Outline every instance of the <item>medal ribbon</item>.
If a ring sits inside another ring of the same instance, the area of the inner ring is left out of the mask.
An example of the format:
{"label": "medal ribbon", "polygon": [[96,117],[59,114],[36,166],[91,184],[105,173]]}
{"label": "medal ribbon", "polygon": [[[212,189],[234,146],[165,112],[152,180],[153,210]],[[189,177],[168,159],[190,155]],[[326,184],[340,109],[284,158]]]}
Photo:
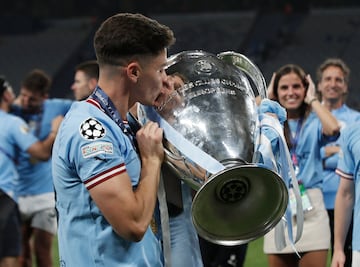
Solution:
{"label": "medal ribbon", "polygon": [[100,106],[103,112],[109,116],[121,129],[125,135],[129,138],[136,152],[137,150],[136,137],[127,121],[126,120],[122,120],[121,116],[115,107],[112,101],[99,86],[97,86],[94,91],[90,96],[87,101],[87,102],[91,103],[91,99],[97,102]]}
{"label": "medal ribbon", "polygon": [[301,131],[303,120],[303,118],[301,118],[297,123],[296,132],[294,138],[291,133],[290,136],[290,141],[292,146],[290,151],[291,153],[291,158],[294,165],[296,168],[298,165],[298,160],[296,154],[296,148],[298,143],[299,137]]}

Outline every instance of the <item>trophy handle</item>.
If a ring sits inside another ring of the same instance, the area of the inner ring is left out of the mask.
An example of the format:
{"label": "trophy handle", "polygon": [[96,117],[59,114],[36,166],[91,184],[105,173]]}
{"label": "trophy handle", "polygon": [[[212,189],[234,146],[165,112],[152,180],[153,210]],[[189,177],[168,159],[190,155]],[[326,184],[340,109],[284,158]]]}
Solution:
{"label": "trophy handle", "polygon": [[[227,52],[222,52],[217,55],[218,58],[226,62],[230,63],[234,65],[247,74],[252,81],[255,85],[258,92],[257,92],[261,98],[262,99],[267,98],[267,88],[266,84],[265,79],[258,67],[253,63],[245,56],[242,54],[231,51],[225,51]],[[256,95],[256,92],[253,93]]]}

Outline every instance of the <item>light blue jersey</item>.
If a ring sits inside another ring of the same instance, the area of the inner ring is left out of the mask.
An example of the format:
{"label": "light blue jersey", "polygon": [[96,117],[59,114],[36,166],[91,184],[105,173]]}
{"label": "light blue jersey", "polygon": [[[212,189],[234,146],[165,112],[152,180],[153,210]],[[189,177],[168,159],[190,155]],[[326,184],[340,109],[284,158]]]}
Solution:
{"label": "light blue jersey", "polygon": [[21,151],[25,151],[33,144],[38,141],[35,136],[31,134],[27,125],[22,119],[13,115],[3,112],[5,111],[0,110],[0,124],[2,129],[0,133],[0,188],[10,196],[16,201],[16,197],[14,196],[15,184],[15,180],[18,176],[16,169],[16,164],[18,155]]}
{"label": "light blue jersey", "polygon": [[320,121],[315,112],[311,112],[302,125],[295,152],[298,163],[298,170],[297,179],[302,181],[303,185],[307,188],[321,188],[323,179],[322,174],[322,163],[320,153],[320,147],[327,141],[332,140],[337,137],[325,137],[322,133],[322,126]]}
{"label": "light blue jersey", "polygon": [[[334,209],[335,199],[340,180],[339,176],[335,172],[337,165],[338,159],[338,155],[337,153],[329,157],[326,157],[325,152],[325,147],[330,145],[332,146],[336,145],[337,147],[339,144],[338,140],[327,144],[321,148],[321,155],[324,169],[322,174],[323,178],[322,190],[323,192],[325,205],[327,209]],[[339,122],[341,126],[341,132],[348,126],[355,122],[360,120],[360,113],[344,105],[338,109],[332,110],[332,113],[336,118]]]}
{"label": "light blue jersey", "polygon": [[[18,159],[19,163],[17,169],[19,173],[19,177],[16,182],[17,195],[19,196],[36,195],[46,193],[53,192],[53,188],[51,172],[51,158],[47,161],[39,161],[34,159],[27,153],[21,153]],[[22,112],[20,108],[15,107],[13,113],[23,118],[28,124],[32,133],[41,140],[46,139],[51,130],[51,123],[54,118],[60,115],[65,115],[69,109],[73,101],[62,99],[50,99],[44,101],[42,112],[34,115],[29,115]]]}
{"label": "light blue jersey", "polygon": [[140,242],[129,242],[117,235],[110,224],[108,223],[91,197],[88,190],[118,174],[127,172],[134,188],[139,182],[141,169],[140,160],[130,140],[115,122],[97,107],[87,102],[75,102],[63,121],[58,133],[53,149],[52,165],[54,184],[56,195],[56,206],[59,215],[58,228],[58,237],[61,266],[81,266],[92,267],[99,266],[103,267],[112,266],[141,266],[156,267],[163,266],[160,242],[149,227],[143,238]]}
{"label": "light blue jersey", "polygon": [[339,153],[339,160],[337,168],[336,173],[344,177],[344,178],[353,180],[355,184],[355,203],[353,211],[354,212],[353,219],[354,222],[353,225],[352,249],[359,251],[360,249],[360,186],[360,131],[359,122],[348,127],[342,131],[340,138],[340,142],[342,153]]}

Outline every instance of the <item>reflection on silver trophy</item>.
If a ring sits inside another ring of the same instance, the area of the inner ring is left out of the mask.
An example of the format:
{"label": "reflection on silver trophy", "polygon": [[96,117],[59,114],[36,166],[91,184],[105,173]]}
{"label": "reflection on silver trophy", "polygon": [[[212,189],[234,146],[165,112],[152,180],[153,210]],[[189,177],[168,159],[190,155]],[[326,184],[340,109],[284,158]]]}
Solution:
{"label": "reflection on silver trophy", "polygon": [[287,207],[288,195],[284,182],[276,173],[252,163],[257,116],[255,96],[266,97],[266,88],[263,76],[254,64],[244,56],[233,52],[226,52],[216,55],[201,51],[185,51],[170,57],[168,61],[167,72],[174,85],[173,90],[166,96],[157,110],[147,107],[145,113],[148,118],[159,122],[164,131],[165,162],[173,173],[197,191],[192,204],[192,218],[199,235],[211,242],[226,245],[236,245],[245,243],[264,235],[274,227],[282,217]]}

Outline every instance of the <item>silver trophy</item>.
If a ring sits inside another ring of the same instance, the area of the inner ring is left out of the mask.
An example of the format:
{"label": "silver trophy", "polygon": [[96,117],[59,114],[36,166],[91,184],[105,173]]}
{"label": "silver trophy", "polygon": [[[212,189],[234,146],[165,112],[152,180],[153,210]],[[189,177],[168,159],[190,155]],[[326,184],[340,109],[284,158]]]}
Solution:
{"label": "silver trophy", "polygon": [[253,163],[254,143],[257,120],[255,97],[266,98],[266,86],[262,74],[252,62],[242,55],[232,52],[226,52],[216,55],[202,51],[184,51],[168,58],[167,74],[172,77],[174,86],[157,110],[149,107],[145,108],[145,113],[148,118],[159,122],[164,131],[165,162],[176,176],[184,181],[196,191],[192,206],[192,220],[199,235],[211,242],[224,245],[237,245],[246,243],[267,233],[279,222],[285,212],[288,201],[288,194],[286,186],[281,177],[274,172]]}

